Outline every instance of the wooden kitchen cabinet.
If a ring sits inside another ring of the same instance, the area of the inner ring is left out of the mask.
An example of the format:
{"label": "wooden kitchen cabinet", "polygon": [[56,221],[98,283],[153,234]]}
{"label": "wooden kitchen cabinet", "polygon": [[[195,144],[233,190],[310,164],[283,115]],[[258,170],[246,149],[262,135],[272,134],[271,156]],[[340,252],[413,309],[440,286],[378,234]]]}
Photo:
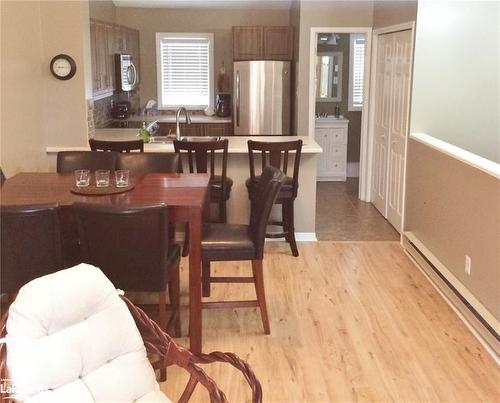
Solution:
{"label": "wooden kitchen cabinet", "polygon": [[[211,136],[215,137],[220,136],[227,136],[232,135],[232,123],[197,123],[189,124],[181,123],[180,128],[182,136]],[[157,125],[159,125],[158,135],[163,136],[170,134],[175,134],[176,130],[176,123],[169,123],[161,122]]]}
{"label": "wooden kitchen cabinet", "polygon": [[233,60],[253,60],[262,59],[263,55],[263,32],[262,27],[252,26],[246,27],[233,27]]}
{"label": "wooden kitchen cabinet", "polygon": [[91,46],[91,59],[92,71],[93,93],[94,97],[102,97],[110,95],[116,90],[115,76],[115,54],[120,53],[132,55],[134,63],[139,71],[140,46],[139,41],[139,31],[134,29],[91,19],[90,22]]}
{"label": "wooden kitchen cabinet", "polygon": [[285,26],[237,26],[233,28],[233,60],[280,60],[289,61],[293,59],[293,27]]}
{"label": "wooden kitchen cabinet", "polygon": [[267,60],[282,60],[291,61],[293,58],[293,27],[282,26],[278,27],[264,27],[263,31],[264,53],[263,57]]}
{"label": "wooden kitchen cabinet", "polygon": [[232,124],[230,123],[212,123],[208,124],[204,124],[204,135],[207,136],[211,136],[215,137],[220,136],[227,136],[232,135]]}
{"label": "wooden kitchen cabinet", "polygon": [[106,25],[103,23],[91,21],[90,27],[91,35],[91,58],[93,82],[93,92],[95,96],[107,92],[112,91],[112,84],[110,72],[108,41],[106,29]]}

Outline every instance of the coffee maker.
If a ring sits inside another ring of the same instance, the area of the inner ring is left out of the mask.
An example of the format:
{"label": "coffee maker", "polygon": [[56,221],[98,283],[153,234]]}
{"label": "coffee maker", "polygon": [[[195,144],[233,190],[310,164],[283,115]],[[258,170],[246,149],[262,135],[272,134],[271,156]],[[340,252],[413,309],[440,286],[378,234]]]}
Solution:
{"label": "coffee maker", "polygon": [[219,93],[216,97],[216,105],[215,112],[216,110],[216,115],[220,117],[226,117],[230,116],[231,112],[231,94],[227,93]]}

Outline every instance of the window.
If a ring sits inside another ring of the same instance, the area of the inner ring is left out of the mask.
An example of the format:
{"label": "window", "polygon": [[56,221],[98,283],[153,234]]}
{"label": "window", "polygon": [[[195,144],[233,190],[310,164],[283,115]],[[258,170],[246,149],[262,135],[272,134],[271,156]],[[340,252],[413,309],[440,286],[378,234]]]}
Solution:
{"label": "window", "polygon": [[365,34],[350,34],[350,52],[349,75],[349,88],[348,111],[361,111],[363,106],[363,91],[365,48]]}
{"label": "window", "polygon": [[191,109],[204,109],[213,105],[213,34],[207,33],[156,33],[157,62],[158,109],[175,109],[181,106]]}

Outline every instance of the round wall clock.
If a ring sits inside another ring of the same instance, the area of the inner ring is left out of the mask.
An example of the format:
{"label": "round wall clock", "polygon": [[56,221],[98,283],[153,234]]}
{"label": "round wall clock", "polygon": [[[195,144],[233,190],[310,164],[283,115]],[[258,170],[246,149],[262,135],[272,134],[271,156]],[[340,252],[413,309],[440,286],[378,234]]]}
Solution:
{"label": "round wall clock", "polygon": [[74,60],[71,56],[63,54],[59,54],[52,59],[50,63],[50,70],[53,75],[58,79],[63,80],[69,80],[75,75],[76,71],[76,64]]}

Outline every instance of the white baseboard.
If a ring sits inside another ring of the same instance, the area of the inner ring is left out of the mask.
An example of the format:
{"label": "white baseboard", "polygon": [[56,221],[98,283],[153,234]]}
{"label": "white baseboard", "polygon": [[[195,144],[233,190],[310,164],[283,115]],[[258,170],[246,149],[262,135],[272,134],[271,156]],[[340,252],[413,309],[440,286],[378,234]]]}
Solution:
{"label": "white baseboard", "polygon": [[[437,258],[412,232],[404,232],[402,239],[402,245],[406,252],[417,266],[426,276],[432,284],[459,315],[469,328],[474,329],[473,333],[483,345],[487,345],[487,350],[498,363],[500,363],[500,342],[491,331],[487,329],[488,325],[497,335],[500,331],[500,323],[491,312],[478,301],[474,296]],[[436,269],[440,274],[435,273]],[[476,314],[472,311],[475,310]]]}
{"label": "white baseboard", "polygon": [[348,162],[347,165],[347,177],[351,178],[359,178],[360,164],[359,162]]}

